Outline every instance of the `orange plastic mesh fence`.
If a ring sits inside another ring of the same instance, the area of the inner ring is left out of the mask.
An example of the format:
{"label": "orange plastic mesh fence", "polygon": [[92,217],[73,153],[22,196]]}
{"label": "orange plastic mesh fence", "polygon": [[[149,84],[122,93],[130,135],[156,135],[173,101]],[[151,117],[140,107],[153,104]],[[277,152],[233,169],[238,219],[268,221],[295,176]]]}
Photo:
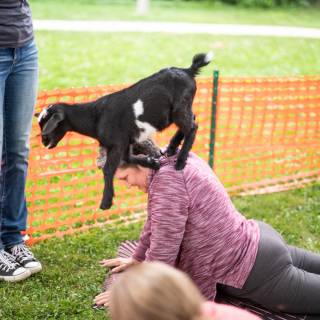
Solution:
{"label": "orange plastic mesh fence", "polygon": [[231,193],[247,193],[268,192],[296,186],[303,182],[320,179],[320,77],[309,77],[301,77],[279,78],[274,77],[262,78],[220,78],[218,90],[215,155],[215,170],[225,185]]}
{"label": "orange plastic mesh fence", "polygon": [[[272,78],[224,78],[219,79],[217,102],[217,117],[214,167],[217,174],[230,192],[236,193],[265,192],[296,186],[301,182],[319,179],[320,173],[320,77]],[[54,236],[59,236],[111,221],[122,219],[126,221],[137,220],[146,207],[146,196],[135,189],[129,189],[115,180],[115,192],[114,205],[111,210],[103,211],[98,209],[103,189],[103,176],[101,171],[96,168],[96,160],[98,145],[94,140],[74,133],[68,133],[55,149],[48,150],[41,145],[40,133],[37,121],[34,119],[32,133],[27,194],[29,213],[27,233],[30,237],[29,244]],[[193,106],[199,127],[193,150],[208,162],[209,156],[212,94],[212,78],[200,78],[197,82],[198,87]],[[102,95],[122,89],[128,85],[62,90],[39,93],[37,111],[50,104],[58,101],[73,102],[91,101]],[[173,125],[155,138],[162,147],[167,144],[176,130]]]}

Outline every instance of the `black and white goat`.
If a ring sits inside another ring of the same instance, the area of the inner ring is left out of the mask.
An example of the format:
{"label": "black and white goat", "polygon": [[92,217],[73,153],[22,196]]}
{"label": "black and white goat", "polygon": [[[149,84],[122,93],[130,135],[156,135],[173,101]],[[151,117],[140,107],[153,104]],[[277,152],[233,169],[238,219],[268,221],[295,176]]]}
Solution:
{"label": "black and white goat", "polygon": [[169,156],[174,154],[183,139],[183,144],[177,158],[176,169],[180,170],[184,168],[188,154],[193,144],[197,130],[197,126],[192,109],[192,105],[196,90],[195,76],[199,73],[200,68],[210,63],[213,54],[198,54],[193,57],[192,65],[188,68],[178,68],[174,67],[163,69],[125,89],[108,95],[103,96],[95,101],[87,103],[77,103],[72,105],[64,103],[58,103],[50,106],[37,115],[41,130],[42,142],[49,149],[54,148],[69,130],[97,139],[99,144],[107,150],[107,161],[103,168],[105,185],[100,209],[107,209],[111,207],[114,194],[113,179],[115,172],[121,160],[156,169],[160,166],[157,159],[153,157],[134,156],[131,151],[133,143],[147,140],[154,132],[163,130],[173,123],[177,126],[178,130],[171,140],[166,152]]}

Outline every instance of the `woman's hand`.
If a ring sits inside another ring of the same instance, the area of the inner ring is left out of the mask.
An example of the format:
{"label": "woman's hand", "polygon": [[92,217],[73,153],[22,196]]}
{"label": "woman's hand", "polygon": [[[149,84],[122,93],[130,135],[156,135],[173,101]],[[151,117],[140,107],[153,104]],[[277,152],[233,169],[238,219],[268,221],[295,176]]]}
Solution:
{"label": "woman's hand", "polygon": [[94,299],[94,303],[99,306],[104,305],[102,306],[108,307],[109,305],[109,298],[110,294],[109,291],[105,291],[105,292],[98,294]]}
{"label": "woman's hand", "polygon": [[116,273],[121,272],[125,270],[134,265],[141,263],[131,257],[129,258],[123,258],[105,259],[101,261],[100,262],[101,266],[110,268],[114,267],[113,268],[111,271],[111,273]]}
{"label": "woman's hand", "polygon": [[[101,261],[100,262],[101,266],[109,268],[113,268],[110,273],[117,273],[123,271],[136,264],[141,263],[131,257],[129,258],[123,258],[105,259]],[[109,290],[99,294],[94,298],[94,302],[96,305],[108,307],[109,305],[109,300],[110,294]]]}

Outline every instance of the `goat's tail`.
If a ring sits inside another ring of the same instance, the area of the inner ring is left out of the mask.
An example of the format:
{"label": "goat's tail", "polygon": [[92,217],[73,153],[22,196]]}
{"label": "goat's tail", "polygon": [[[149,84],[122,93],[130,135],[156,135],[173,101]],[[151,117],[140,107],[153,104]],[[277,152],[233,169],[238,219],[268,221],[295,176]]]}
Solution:
{"label": "goat's tail", "polygon": [[190,76],[195,77],[200,72],[200,68],[209,64],[211,61],[213,57],[213,52],[210,52],[206,54],[203,53],[197,54],[193,57],[192,65],[187,69],[184,69]]}

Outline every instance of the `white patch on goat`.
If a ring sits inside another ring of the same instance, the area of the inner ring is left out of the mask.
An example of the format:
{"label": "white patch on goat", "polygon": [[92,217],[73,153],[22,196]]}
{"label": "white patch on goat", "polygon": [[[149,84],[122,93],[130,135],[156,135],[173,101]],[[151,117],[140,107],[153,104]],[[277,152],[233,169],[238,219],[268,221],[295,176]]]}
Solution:
{"label": "white patch on goat", "polygon": [[47,109],[45,109],[47,108],[43,109],[40,113],[38,117],[38,122],[40,123],[43,117],[44,118],[47,114]]}
{"label": "white patch on goat", "polygon": [[142,100],[138,99],[133,105],[134,113],[135,113],[135,117],[137,118],[141,115],[143,114],[144,110],[143,104]]}
{"label": "white patch on goat", "polygon": [[38,117],[38,122],[40,123],[42,119],[46,117],[48,113],[48,109],[54,105],[49,105],[48,107],[43,109],[40,113]]}
{"label": "white patch on goat", "polygon": [[138,120],[138,117],[142,115],[144,113],[144,109],[142,100],[138,99],[133,105],[133,110],[136,118],[135,123],[136,121],[136,124],[140,130],[140,133],[137,139],[135,140],[138,142],[142,142],[148,139],[151,135],[157,131],[152,125],[147,122],[145,122]]}
{"label": "white patch on goat", "polygon": [[210,52],[206,54],[205,58],[205,62],[208,63],[212,60],[214,55],[212,51],[210,51]]}

